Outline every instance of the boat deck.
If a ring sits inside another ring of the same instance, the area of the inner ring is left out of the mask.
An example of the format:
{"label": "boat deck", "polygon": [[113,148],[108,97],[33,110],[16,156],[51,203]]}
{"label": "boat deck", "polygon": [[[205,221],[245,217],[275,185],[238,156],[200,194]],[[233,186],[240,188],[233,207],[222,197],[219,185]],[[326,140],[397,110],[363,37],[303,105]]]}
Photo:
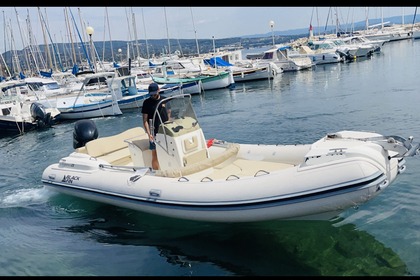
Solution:
{"label": "boat deck", "polygon": [[[182,176],[201,180],[205,177],[210,180],[228,180],[252,176],[254,177],[295,166],[291,164],[258,160],[250,160],[242,158],[237,158],[235,155],[238,150],[226,151],[212,157],[207,164],[198,163],[189,168],[195,171],[187,172],[176,173],[168,175],[161,171],[161,176],[177,177]],[[151,163],[151,153],[148,149],[148,139],[147,135],[142,128],[136,127],[123,132],[114,136],[104,137],[90,141],[83,147],[76,149],[77,152],[89,154],[93,157],[107,161],[110,165],[119,166],[133,166],[133,155],[130,151],[128,143],[132,143],[138,146],[138,142],[141,142],[142,158],[145,157],[145,151],[150,153],[146,161]]]}
{"label": "boat deck", "polygon": [[[211,172],[206,175],[207,178],[214,180],[224,179],[225,180],[237,179],[243,177],[247,177],[251,176],[255,177],[271,173],[272,172],[292,167],[295,165],[275,162],[263,161],[249,160],[240,158],[236,158],[233,162],[225,163],[225,162],[213,167]],[[184,177],[188,178],[193,177],[203,177],[202,173],[195,175],[188,175]]]}

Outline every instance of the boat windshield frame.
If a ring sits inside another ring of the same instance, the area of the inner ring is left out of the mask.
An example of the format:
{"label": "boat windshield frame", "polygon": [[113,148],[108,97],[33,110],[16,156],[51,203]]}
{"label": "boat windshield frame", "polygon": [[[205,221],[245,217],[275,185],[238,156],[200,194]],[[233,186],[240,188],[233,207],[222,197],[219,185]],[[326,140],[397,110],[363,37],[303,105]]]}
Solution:
{"label": "boat windshield frame", "polygon": [[[159,101],[154,112],[153,116],[151,120],[150,127],[154,128],[154,120],[159,119],[159,123],[162,124],[173,122],[176,122],[177,119],[182,119],[186,117],[193,118],[198,125],[198,120],[194,109],[192,105],[191,98],[191,94],[177,94],[167,97],[166,97]],[[162,117],[158,109],[162,103],[166,103],[167,110],[170,109],[170,113],[168,114],[169,118],[166,122],[162,122]],[[161,147],[167,151],[168,151],[168,142],[167,135],[165,130],[163,130],[164,134],[165,143],[165,147]],[[154,129],[150,130],[155,138]]]}

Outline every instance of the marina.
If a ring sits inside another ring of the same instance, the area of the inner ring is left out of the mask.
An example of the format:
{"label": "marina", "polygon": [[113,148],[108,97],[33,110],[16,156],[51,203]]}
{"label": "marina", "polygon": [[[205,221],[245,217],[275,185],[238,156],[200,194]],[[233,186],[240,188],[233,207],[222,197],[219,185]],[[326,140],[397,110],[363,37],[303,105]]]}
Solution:
{"label": "marina", "polygon": [[[418,156],[406,158],[407,168],[402,176],[372,201],[348,209],[331,221],[271,221],[232,223],[192,221],[163,217],[58,193],[44,187],[41,181],[41,174],[46,167],[73,151],[72,138],[75,121],[65,121],[49,129],[0,138],[0,157],[2,161],[0,200],[1,235],[3,239],[4,265],[0,267],[0,275],[27,276],[140,276],[237,276],[272,275],[329,276],[420,276],[418,253],[420,240],[418,215],[420,211],[419,200],[420,164]],[[420,139],[420,128],[418,124],[419,84],[416,70],[420,60],[420,45],[418,40],[403,40],[385,44],[380,53],[350,62],[318,65],[309,70],[281,73],[271,79],[236,83],[235,87],[205,91],[192,97],[192,104],[207,137],[242,143],[295,144],[312,143],[328,133],[342,130],[375,131],[376,133],[409,136]],[[140,109],[133,109],[120,115],[93,119],[101,136],[110,136],[142,124]]]}

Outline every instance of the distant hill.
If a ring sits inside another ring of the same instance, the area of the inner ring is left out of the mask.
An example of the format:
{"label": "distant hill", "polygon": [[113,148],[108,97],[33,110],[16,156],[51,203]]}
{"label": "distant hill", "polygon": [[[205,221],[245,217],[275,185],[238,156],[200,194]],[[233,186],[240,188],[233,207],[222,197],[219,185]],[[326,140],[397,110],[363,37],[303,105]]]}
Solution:
{"label": "distant hill", "polygon": [[[273,31],[274,36],[290,36],[302,34],[309,34],[309,26],[306,28],[296,29],[281,31]],[[329,34],[331,33],[335,33],[336,26],[328,25],[327,27],[323,26],[317,27],[313,25],[313,30],[314,34],[321,34],[325,33]],[[396,16],[394,17],[383,18],[383,22],[389,22],[395,24],[402,24],[402,16]],[[257,34],[251,35],[241,36],[241,38],[252,38],[271,37],[273,33],[269,32],[267,33]],[[364,21],[354,22],[354,29],[357,30],[366,29],[366,22]],[[414,15],[405,15],[404,18],[404,24],[409,24],[413,23]],[[381,24],[382,19],[369,19],[369,25]],[[352,24],[343,24],[339,26],[341,31],[345,31],[350,29]],[[416,17],[415,23],[420,22],[420,16]]]}

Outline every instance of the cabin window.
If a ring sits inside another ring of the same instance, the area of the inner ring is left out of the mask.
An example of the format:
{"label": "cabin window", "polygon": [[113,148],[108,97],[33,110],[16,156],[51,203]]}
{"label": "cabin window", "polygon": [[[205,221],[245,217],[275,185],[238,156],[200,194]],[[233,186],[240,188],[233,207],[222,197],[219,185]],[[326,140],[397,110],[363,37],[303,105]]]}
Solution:
{"label": "cabin window", "polygon": [[268,52],[270,53],[265,53],[262,59],[272,59],[273,57],[273,52]]}

